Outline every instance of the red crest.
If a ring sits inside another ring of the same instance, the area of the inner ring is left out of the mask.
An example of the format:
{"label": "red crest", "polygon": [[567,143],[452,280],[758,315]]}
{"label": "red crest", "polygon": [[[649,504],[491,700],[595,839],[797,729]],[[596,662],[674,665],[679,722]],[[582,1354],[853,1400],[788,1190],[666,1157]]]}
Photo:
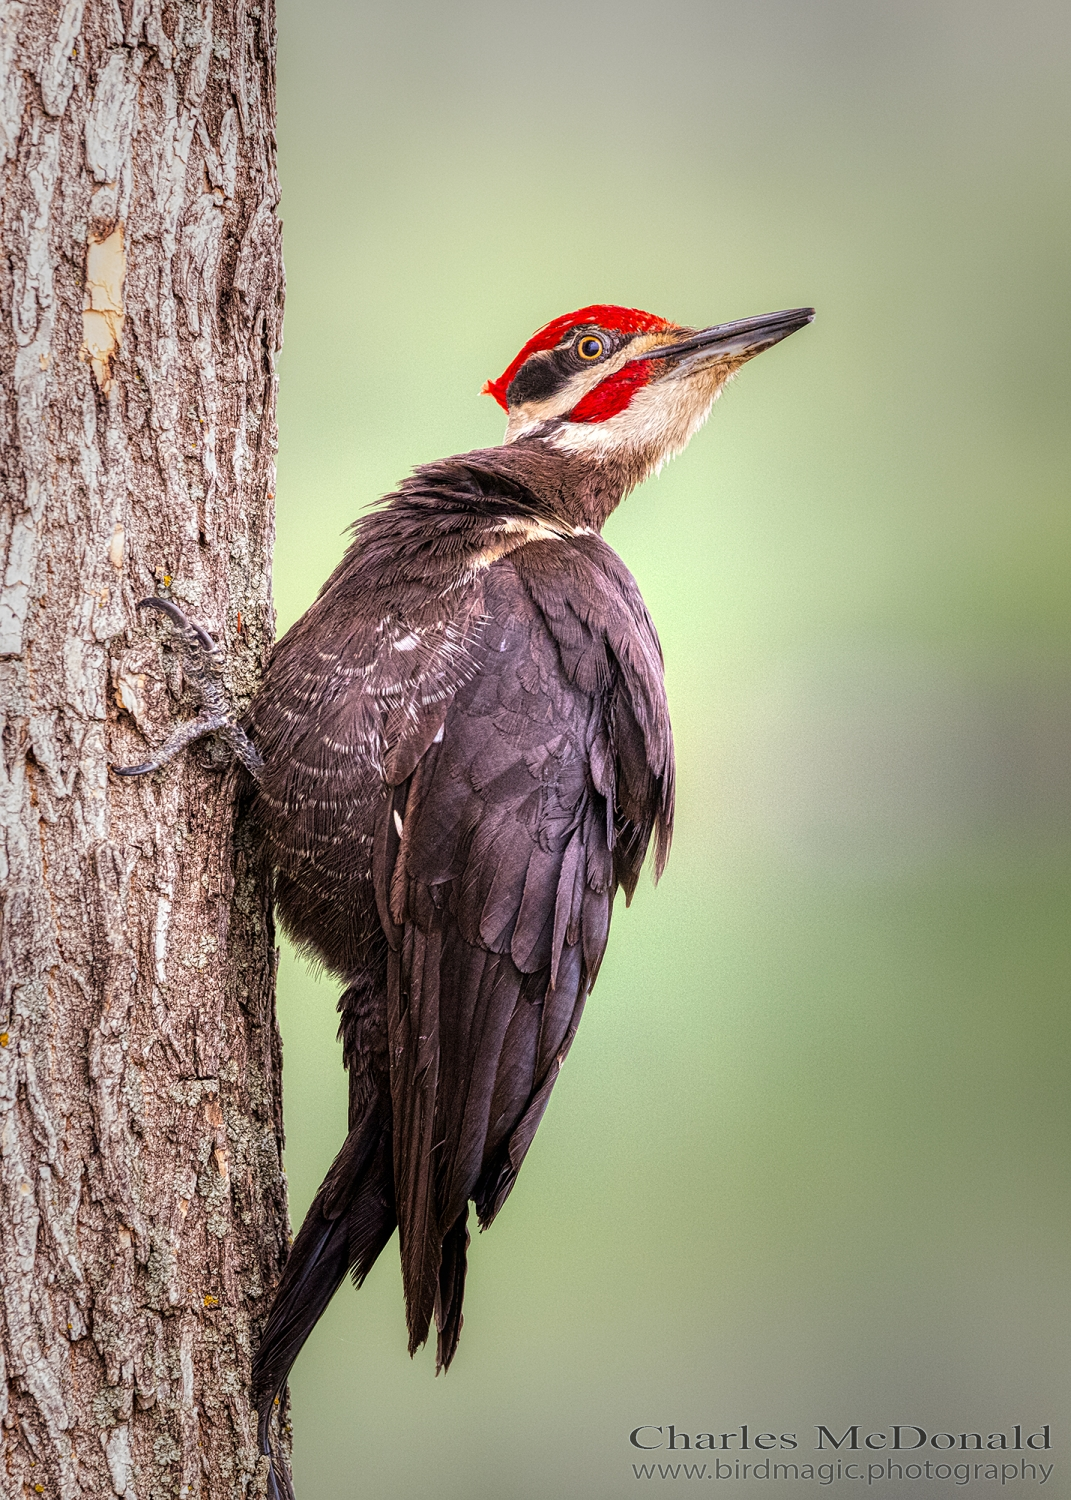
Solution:
{"label": "red crest", "polygon": [[680,326],[641,310],[597,303],[553,319],[533,335],[498,379],[485,382],[481,392],[491,395],[503,409],[508,411],[507,390],[517,372],[532,354],[555,348],[573,327],[591,325],[612,332],[630,334],[671,330]]}

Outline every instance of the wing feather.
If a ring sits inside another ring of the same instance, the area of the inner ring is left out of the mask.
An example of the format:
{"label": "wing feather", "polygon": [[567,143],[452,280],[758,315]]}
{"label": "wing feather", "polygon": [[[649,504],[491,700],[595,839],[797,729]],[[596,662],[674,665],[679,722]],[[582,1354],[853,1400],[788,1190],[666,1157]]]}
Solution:
{"label": "wing feather", "polygon": [[[602,615],[589,601],[581,611],[565,600],[543,574],[526,576],[515,556],[489,568],[484,585],[480,670],[455,691],[435,734],[423,718],[411,730],[418,754],[403,737],[391,747],[392,766],[406,773],[383,804],[374,864],[378,906],[390,947],[388,1026],[397,1207],[411,1349],[422,1342],[436,1316],[441,1362],[450,1361],[459,1328],[467,1201],[474,1198],[482,1225],[491,1222],[513,1185],[571,1043],[606,944],[613,894],[656,822],[666,767],[651,768],[643,711],[631,711],[631,689],[611,629],[616,596],[604,575],[588,566],[587,583],[602,589]],[[617,633],[634,628],[629,603]]]}

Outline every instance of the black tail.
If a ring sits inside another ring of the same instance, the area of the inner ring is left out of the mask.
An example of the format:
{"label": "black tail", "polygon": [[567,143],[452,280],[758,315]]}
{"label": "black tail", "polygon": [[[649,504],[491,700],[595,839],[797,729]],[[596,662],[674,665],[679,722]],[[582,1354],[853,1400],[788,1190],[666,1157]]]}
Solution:
{"label": "black tail", "polygon": [[295,1500],[285,1465],[271,1451],[269,1429],[276,1398],[281,1394],[298,1353],[349,1270],[359,1286],[396,1227],[390,1127],[374,1111],[351,1131],[315,1198],[289,1253],[253,1365],[253,1398],[258,1411],[258,1436],[261,1451],[271,1459],[268,1500]]}

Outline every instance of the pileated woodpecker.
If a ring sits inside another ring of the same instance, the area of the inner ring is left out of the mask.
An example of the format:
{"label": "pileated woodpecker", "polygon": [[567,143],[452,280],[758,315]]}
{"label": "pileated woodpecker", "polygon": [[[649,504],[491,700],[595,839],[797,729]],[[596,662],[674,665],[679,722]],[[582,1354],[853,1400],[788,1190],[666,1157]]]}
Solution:
{"label": "pileated woodpecker", "polygon": [[[439,1369],[450,1365],[461,1332],[469,1200],[486,1228],[509,1195],[569,1048],[604,952],[615,892],[631,897],[652,838],[656,878],[669,855],[674,799],[673,749],[658,637],[633,578],[599,532],[624,495],[684,447],[740,365],[811,321],[813,309],[798,309],[694,331],[634,309],[597,305],[558,318],[534,334],[499,379],[484,386],[509,414],[504,445],[424,466],[355,527],[352,545],[310,609],[277,645],[244,729],[227,716],[211,639],[167,601],[150,601],[178,624],[205,691],[205,713],[131,774],[154,768],[199,733],[221,728],[257,780],[253,815],[275,873],[275,904],[289,936],[347,985],[338,1006],[349,1085],[349,1132],[293,1243],[256,1356],[253,1381],[265,1453],[271,1412],[300,1348],[349,1270],[358,1286],[398,1227],[411,1353],[437,1324]],[[292,1493],[283,1466],[272,1463],[273,1493]]]}

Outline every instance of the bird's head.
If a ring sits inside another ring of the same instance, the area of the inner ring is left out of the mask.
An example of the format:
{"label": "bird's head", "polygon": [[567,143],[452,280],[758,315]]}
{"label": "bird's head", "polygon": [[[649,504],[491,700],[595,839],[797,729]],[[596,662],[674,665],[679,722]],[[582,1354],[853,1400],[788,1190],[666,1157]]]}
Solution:
{"label": "bird's head", "polygon": [[508,413],[506,444],[524,436],[540,436],[560,449],[626,470],[630,485],[638,482],[682,450],[706,417],[722,388],[746,361],[812,321],[813,308],[794,309],[697,330],[679,325],[640,310],[595,304],[559,317],[533,335],[498,379],[483,386]]}

